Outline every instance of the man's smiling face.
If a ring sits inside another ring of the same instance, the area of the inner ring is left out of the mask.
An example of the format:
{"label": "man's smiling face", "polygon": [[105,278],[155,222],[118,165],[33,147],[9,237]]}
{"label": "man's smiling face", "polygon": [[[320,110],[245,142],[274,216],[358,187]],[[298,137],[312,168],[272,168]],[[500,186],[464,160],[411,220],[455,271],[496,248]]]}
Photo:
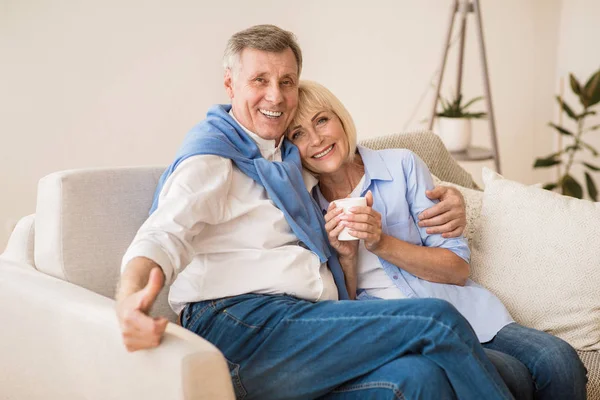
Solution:
{"label": "man's smiling face", "polygon": [[232,66],[233,70],[228,69],[225,74],[225,86],[231,100],[233,113],[236,119],[246,128],[264,139],[279,141],[285,132],[295,113],[298,102],[298,66],[294,54],[290,48],[279,53],[267,52],[250,48],[245,48],[240,55],[237,65]]}

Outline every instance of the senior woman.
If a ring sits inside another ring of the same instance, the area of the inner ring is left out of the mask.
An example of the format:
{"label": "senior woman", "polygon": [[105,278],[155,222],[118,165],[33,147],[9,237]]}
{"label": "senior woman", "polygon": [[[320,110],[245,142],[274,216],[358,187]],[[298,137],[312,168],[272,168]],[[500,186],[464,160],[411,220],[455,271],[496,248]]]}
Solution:
{"label": "senior woman", "polygon": [[[324,87],[314,82],[305,81],[300,84],[298,110],[285,137],[299,148],[304,168],[311,173],[305,175],[307,182],[314,181],[313,194],[325,214],[326,226],[332,246],[347,259],[355,260],[355,265],[346,276],[349,292],[359,300],[416,298],[433,297],[452,303],[470,323],[490,358],[517,399],[586,399],[586,371],[573,348],[559,338],[515,323],[501,302],[492,293],[469,279],[470,251],[465,237],[445,238],[437,234],[429,234],[418,224],[420,212],[436,204],[424,194],[434,187],[431,175],[426,165],[412,152],[402,149],[372,150],[356,145],[356,132],[351,116],[338,99]],[[335,207],[334,199],[367,196],[367,206],[352,209],[350,215]],[[359,241],[338,241],[337,236],[346,226]]]}

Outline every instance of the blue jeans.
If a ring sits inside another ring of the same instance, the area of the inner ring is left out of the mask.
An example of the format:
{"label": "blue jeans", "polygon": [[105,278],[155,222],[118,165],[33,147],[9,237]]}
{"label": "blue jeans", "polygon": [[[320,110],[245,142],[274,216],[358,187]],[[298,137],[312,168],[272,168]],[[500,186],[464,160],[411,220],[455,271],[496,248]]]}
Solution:
{"label": "blue jeans", "polygon": [[513,399],[511,394],[487,356],[467,321],[446,301],[435,299],[418,299],[322,302],[314,303],[290,297],[249,294],[219,300],[198,302],[188,305],[182,313],[182,325],[220,348],[228,362],[236,395],[240,399],[366,399]]}
{"label": "blue jeans", "polygon": [[[544,332],[522,326],[516,323],[512,323],[502,328],[494,338],[483,345],[488,355],[517,399],[551,400],[556,399],[582,400],[586,399],[586,370],[574,349],[565,341]],[[523,366],[527,369],[523,373]]]}

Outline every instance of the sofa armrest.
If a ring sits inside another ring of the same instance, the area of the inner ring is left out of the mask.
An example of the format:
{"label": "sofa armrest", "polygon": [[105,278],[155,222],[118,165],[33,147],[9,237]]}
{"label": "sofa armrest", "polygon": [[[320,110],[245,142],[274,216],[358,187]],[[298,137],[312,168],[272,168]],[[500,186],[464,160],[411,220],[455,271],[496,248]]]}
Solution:
{"label": "sofa armrest", "polygon": [[35,224],[35,214],[32,214],[20,219],[12,232],[4,252],[0,254],[0,258],[15,261],[22,265],[30,268],[34,266],[34,246]]}
{"label": "sofa armrest", "polygon": [[227,362],[212,344],[175,324],[169,324],[162,343],[157,349],[128,353],[123,345],[114,308],[114,301],[93,292],[10,261],[0,259],[0,318],[2,325],[0,340],[0,384],[3,394],[15,399],[132,399],[234,399]]}

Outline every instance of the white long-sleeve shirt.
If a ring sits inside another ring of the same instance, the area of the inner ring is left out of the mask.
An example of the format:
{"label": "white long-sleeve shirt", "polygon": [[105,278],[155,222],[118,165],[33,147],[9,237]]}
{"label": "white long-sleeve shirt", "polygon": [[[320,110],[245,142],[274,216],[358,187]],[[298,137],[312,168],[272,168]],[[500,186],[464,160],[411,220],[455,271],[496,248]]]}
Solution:
{"label": "white long-sleeve shirt", "polygon": [[[172,283],[169,294],[170,307],[178,314],[188,303],[249,293],[286,294],[311,301],[336,300],[338,295],[333,277],[326,264],[321,264],[317,255],[301,245],[280,211],[269,198],[265,189],[238,169],[231,160],[213,155],[197,155],[184,160],[166,181],[159,198],[159,206],[140,228],[122,260],[122,272],[130,260],[139,256],[151,259],[161,267],[165,275],[167,284]],[[281,152],[273,140],[265,140],[248,131],[250,136],[257,144],[264,158],[273,161],[281,161]]]}

